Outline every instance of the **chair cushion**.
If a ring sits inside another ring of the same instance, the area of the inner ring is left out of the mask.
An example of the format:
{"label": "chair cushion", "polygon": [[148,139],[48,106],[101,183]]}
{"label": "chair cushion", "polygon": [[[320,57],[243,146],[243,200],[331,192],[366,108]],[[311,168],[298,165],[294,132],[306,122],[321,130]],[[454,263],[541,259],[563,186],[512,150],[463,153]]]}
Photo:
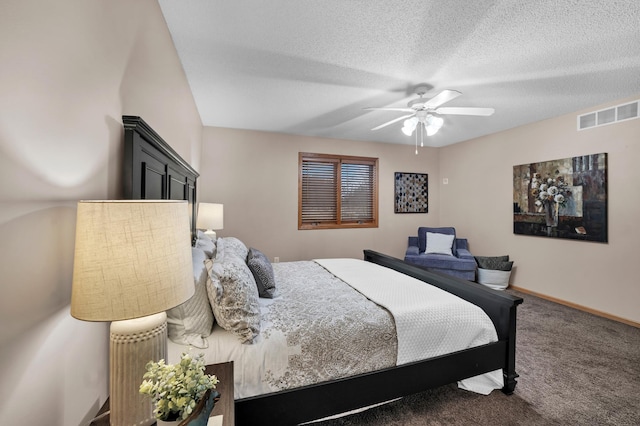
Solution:
{"label": "chair cushion", "polygon": [[[449,235],[453,235],[455,240],[455,228],[451,227],[440,227],[436,228],[426,227],[418,227],[418,242],[419,252],[423,254],[426,250],[427,242],[427,232],[434,233],[444,234]],[[456,245],[452,243],[452,254],[457,257]]]}
{"label": "chair cushion", "polygon": [[428,254],[422,253],[418,255],[405,255],[405,261],[423,266],[429,268],[446,269],[464,271],[475,271],[477,266],[475,261],[473,258],[465,259],[439,254]]}

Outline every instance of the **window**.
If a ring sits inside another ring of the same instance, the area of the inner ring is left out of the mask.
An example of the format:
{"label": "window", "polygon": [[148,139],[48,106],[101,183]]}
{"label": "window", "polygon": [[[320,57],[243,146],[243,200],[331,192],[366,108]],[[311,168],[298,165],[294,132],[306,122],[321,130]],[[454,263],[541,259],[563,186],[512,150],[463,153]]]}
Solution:
{"label": "window", "polygon": [[299,153],[299,178],[298,229],[368,228],[378,226],[378,178],[377,174],[378,158],[372,158],[321,154],[305,153]]}

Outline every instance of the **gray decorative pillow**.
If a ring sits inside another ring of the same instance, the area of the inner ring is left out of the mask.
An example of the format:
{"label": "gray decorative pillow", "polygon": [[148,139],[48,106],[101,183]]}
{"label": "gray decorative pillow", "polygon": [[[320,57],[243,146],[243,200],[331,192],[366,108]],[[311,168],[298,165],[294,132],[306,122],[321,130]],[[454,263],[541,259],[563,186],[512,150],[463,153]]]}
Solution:
{"label": "gray decorative pillow", "polygon": [[486,257],[480,256],[474,256],[479,268],[490,270],[511,271],[513,263],[509,261],[509,255],[505,255],[503,256]]}
{"label": "gray decorative pillow", "polygon": [[226,255],[221,258],[217,257],[215,261],[208,259],[205,264],[209,273],[207,288],[207,292],[216,322],[223,328],[236,334],[243,343],[252,343],[260,330],[260,313],[257,286],[252,274],[244,260],[234,255],[230,256]]}
{"label": "gray decorative pillow", "polygon": [[206,337],[210,335],[214,322],[214,317],[207,293],[207,277],[208,273],[204,263],[207,256],[203,250],[196,248],[192,248],[193,270],[194,275],[195,293],[190,299],[178,306],[167,311],[168,337],[173,341],[180,344],[193,346],[199,348],[208,348],[208,343]]}
{"label": "gray decorative pillow", "polygon": [[235,237],[224,237],[223,239],[225,247],[226,253],[227,255],[234,254],[242,259],[246,261],[248,254],[248,249],[242,241]]}
{"label": "gray decorative pillow", "polygon": [[247,261],[248,266],[252,273],[255,279],[260,297],[265,298],[273,298],[276,291],[276,285],[272,265],[264,253],[254,248],[250,248],[249,251]]}

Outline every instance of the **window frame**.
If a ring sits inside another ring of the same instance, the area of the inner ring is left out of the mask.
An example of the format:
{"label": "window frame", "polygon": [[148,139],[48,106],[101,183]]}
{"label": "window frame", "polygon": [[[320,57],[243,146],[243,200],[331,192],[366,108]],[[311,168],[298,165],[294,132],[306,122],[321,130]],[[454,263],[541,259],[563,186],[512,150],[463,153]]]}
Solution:
{"label": "window frame", "polygon": [[[379,189],[378,180],[379,173],[378,168],[378,158],[345,155],[323,154],[303,152],[299,152],[298,171],[298,230],[325,229],[362,228],[378,228],[378,203],[379,197],[378,193]],[[303,222],[303,166],[305,162],[324,162],[337,164],[336,177],[334,188],[336,191],[336,197],[335,201],[336,209],[336,217],[335,221],[318,222],[313,223]],[[356,164],[372,166],[371,191],[371,213],[372,217],[370,220],[346,221],[342,221],[342,179],[341,164]]]}

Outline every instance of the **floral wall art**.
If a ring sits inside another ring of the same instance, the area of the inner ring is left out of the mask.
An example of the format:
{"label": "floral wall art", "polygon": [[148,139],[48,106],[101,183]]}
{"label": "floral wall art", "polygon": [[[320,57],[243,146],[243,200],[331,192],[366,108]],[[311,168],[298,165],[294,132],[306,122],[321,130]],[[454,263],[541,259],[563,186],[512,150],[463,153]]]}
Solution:
{"label": "floral wall art", "polygon": [[514,166],[513,170],[513,187],[514,233],[518,234],[603,242],[608,242],[607,221],[607,153],[600,153],[548,161]]}
{"label": "floral wall art", "polygon": [[395,202],[394,213],[428,213],[428,174],[396,172],[394,185],[395,191]]}

